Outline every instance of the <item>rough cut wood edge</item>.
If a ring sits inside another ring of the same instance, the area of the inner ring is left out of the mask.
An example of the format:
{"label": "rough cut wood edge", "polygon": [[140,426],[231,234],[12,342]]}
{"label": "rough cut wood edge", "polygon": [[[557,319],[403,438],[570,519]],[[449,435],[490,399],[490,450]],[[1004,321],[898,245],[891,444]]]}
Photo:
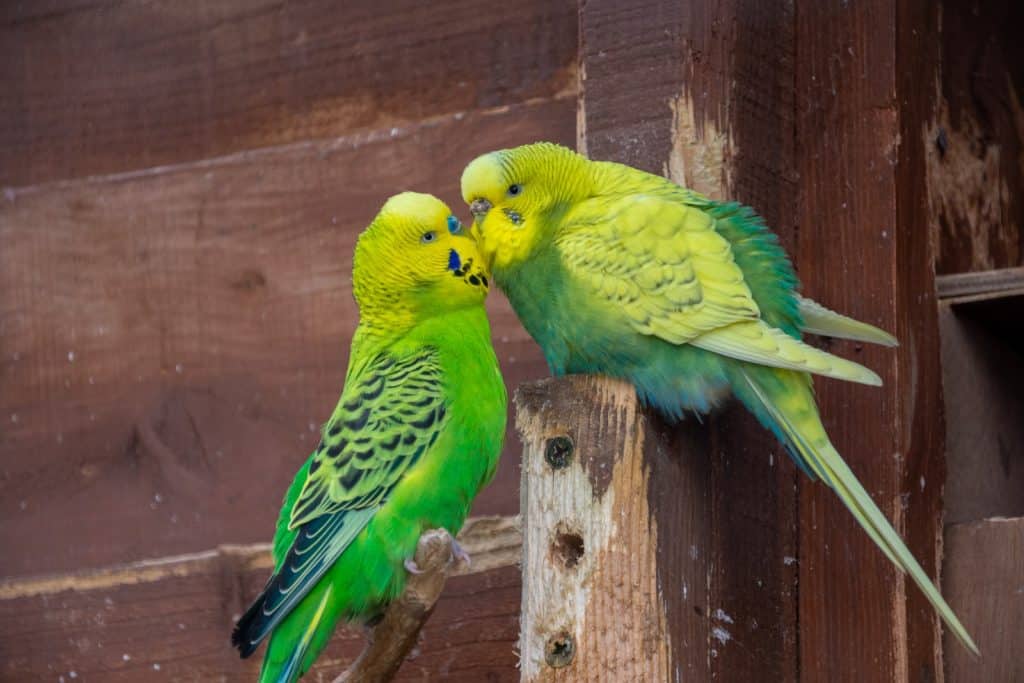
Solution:
{"label": "rough cut wood edge", "polygon": [[[679,613],[702,613],[703,605],[680,611],[688,596],[688,583],[667,570],[687,564],[685,542],[678,537],[659,539],[659,518],[684,515],[665,499],[651,493],[670,478],[654,463],[670,459],[667,451],[650,448],[658,435],[648,430],[632,387],[621,381],[595,376],[573,376],[523,385],[516,394],[517,424],[524,444],[522,506],[524,519],[523,590],[520,640],[522,680],[528,683],[583,680],[656,681],[676,680],[682,675],[681,644],[688,635],[692,645],[686,652],[707,659],[706,633],[697,625],[677,639]],[[688,576],[704,577],[707,569],[692,547],[689,559],[697,567]],[[696,580],[690,582],[694,594],[704,594]]]}
{"label": "rough cut wood edge", "polygon": [[1024,267],[1017,267],[978,272],[971,272],[936,276],[936,290],[939,298],[955,304],[988,299],[1024,295]]}
{"label": "rough cut wood edge", "polygon": [[364,650],[345,672],[335,679],[333,683],[381,683],[392,680],[406,658],[418,641],[419,635],[444,587],[447,577],[465,564],[456,556],[450,534],[442,529],[432,529],[421,536],[414,559],[420,573],[411,573],[401,596],[389,605],[381,621],[373,629]]}
{"label": "rough cut wood edge", "polygon": [[1012,518],[993,518],[975,522],[951,525],[945,531],[945,562],[943,574],[943,591],[953,609],[976,640],[982,653],[980,658],[972,657],[949,633],[945,634],[945,679],[954,683],[969,682],[1024,681],[1024,581],[1024,517]]}
{"label": "rough cut wood edge", "polygon": [[[85,591],[158,581],[171,577],[182,577],[196,572],[200,568],[229,558],[239,571],[273,568],[270,546],[266,543],[246,545],[223,545],[205,552],[148,560],[83,572],[22,578],[0,579],[0,600],[9,600],[43,595],[51,595],[66,591]],[[515,566],[519,561],[522,542],[519,515],[511,516],[485,516],[469,518],[458,536],[458,541],[472,559],[471,567],[461,566],[450,574],[454,576],[477,574],[504,567]]]}

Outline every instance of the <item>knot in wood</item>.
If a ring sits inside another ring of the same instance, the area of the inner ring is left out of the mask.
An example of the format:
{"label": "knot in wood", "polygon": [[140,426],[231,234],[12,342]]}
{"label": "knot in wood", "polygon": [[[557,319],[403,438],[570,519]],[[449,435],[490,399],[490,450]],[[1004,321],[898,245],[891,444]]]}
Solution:
{"label": "knot in wood", "polygon": [[548,439],[545,446],[545,458],[549,465],[554,469],[561,469],[566,467],[571,461],[574,448],[573,442],[569,436],[560,435]]}
{"label": "knot in wood", "polygon": [[545,660],[547,664],[553,668],[562,668],[569,665],[573,660],[575,653],[575,644],[571,635],[566,632],[562,632],[548,639],[545,645]]}

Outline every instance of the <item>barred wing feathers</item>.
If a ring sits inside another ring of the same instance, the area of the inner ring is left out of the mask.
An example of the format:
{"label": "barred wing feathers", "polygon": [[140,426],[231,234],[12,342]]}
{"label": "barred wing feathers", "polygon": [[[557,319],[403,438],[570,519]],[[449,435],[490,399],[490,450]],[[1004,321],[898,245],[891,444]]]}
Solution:
{"label": "barred wing feathers", "polygon": [[380,355],[348,382],[330,421],[324,427],[322,440],[309,464],[306,479],[290,513],[287,531],[296,532],[292,543],[260,597],[239,621],[232,639],[246,657],[316,584],[383,505],[398,482],[436,442],[442,430],[447,410],[442,390],[440,365],[432,348],[406,356]]}

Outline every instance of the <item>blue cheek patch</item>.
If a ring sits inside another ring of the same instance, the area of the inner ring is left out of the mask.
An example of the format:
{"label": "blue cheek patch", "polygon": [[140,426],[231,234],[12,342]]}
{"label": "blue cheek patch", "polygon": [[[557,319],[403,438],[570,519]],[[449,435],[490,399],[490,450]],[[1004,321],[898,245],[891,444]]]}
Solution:
{"label": "blue cheek patch", "polygon": [[448,269],[452,271],[459,271],[461,264],[461,260],[458,253],[453,249],[451,249],[449,254]]}
{"label": "blue cheek patch", "polygon": [[449,215],[447,219],[447,225],[448,229],[451,234],[461,234],[463,229],[461,222],[453,215]]}

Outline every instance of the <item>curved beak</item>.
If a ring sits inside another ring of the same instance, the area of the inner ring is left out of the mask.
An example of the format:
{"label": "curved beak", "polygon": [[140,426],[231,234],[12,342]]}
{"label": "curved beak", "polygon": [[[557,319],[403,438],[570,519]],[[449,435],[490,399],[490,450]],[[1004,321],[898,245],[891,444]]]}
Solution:
{"label": "curved beak", "polygon": [[482,219],[493,206],[487,199],[477,198],[470,203],[470,210],[476,219]]}

